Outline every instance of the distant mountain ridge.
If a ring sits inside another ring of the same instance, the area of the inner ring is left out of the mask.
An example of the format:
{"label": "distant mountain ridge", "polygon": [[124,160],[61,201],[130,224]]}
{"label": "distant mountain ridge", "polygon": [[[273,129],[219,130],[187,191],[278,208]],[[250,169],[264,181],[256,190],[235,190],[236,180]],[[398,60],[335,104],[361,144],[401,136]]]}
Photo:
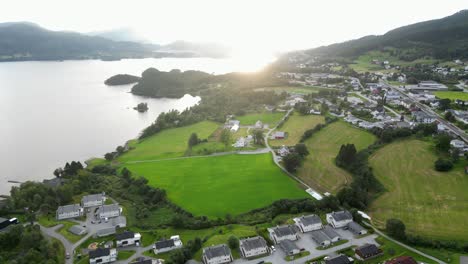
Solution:
{"label": "distant mountain ridge", "polygon": [[341,57],[356,57],[370,51],[391,47],[401,49],[405,49],[405,53],[400,54],[402,60],[413,60],[425,56],[429,56],[440,59],[468,58],[468,10],[463,10],[450,16],[444,18],[421,22],[397,28],[379,36],[371,35],[358,39],[330,45],[308,50],[307,52],[314,55],[319,55]]}
{"label": "distant mountain ridge", "polygon": [[95,36],[68,31],[54,31],[43,28],[36,24],[28,22],[8,22],[6,23],[0,23],[0,61],[16,61],[49,60],[91,59],[116,60],[127,58],[170,57],[223,57],[225,55],[221,49],[215,49],[214,46],[206,46],[185,42],[184,45],[173,45],[161,46],[156,44],[144,43],[133,41],[125,41],[133,39],[135,40],[140,37],[125,29],[119,30],[89,33]]}

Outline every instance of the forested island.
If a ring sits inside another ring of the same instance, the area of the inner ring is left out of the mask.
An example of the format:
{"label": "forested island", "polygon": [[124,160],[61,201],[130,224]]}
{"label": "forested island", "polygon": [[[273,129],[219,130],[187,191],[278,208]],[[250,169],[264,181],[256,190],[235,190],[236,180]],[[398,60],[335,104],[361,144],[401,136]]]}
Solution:
{"label": "forested island", "polygon": [[110,86],[125,85],[135,83],[139,81],[140,79],[140,77],[132,75],[126,74],[118,74],[109,78],[104,82],[105,84]]}

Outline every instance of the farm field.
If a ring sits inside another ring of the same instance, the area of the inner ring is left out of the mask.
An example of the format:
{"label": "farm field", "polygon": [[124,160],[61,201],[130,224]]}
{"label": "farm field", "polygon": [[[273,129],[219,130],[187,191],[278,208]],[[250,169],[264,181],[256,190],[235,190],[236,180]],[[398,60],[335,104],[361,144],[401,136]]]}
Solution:
{"label": "farm field", "polygon": [[291,115],[281,128],[277,129],[279,131],[283,131],[288,133],[288,137],[286,139],[274,140],[269,140],[269,144],[272,146],[279,146],[284,145],[291,146],[297,144],[305,131],[313,128],[320,123],[324,123],[324,117],[316,115],[301,115],[297,113],[293,113],[295,114]]}
{"label": "farm field", "polygon": [[274,127],[282,118],[284,115],[284,113],[278,112],[264,112],[262,113],[254,113],[236,117],[236,119],[240,121],[240,125],[242,126],[247,125],[253,125],[259,120],[263,122],[264,124],[268,124],[270,127]]}
{"label": "farm field", "polygon": [[160,187],[166,190],[169,199],[195,215],[204,215],[210,217],[223,217],[227,214],[236,215],[257,208],[269,205],[274,201],[283,198],[300,198],[309,197],[306,192],[299,188],[298,184],[286,175],[274,164],[270,154],[245,155],[231,155],[187,158],[174,160],[126,164],[127,168],[132,171],[135,176],[143,176],[147,178],[151,186]]}
{"label": "farm field", "polygon": [[468,179],[463,170],[463,163],[455,167],[452,171],[443,173],[434,170],[433,164],[437,157],[432,146],[429,142],[417,140],[405,140],[388,145],[377,151],[370,159],[370,163],[376,176],[388,191],[373,202],[370,209],[374,223],[380,227],[384,226],[386,220],[390,218],[397,218],[402,220],[405,224],[409,233],[421,235],[426,237],[450,240],[462,240],[468,238],[468,230],[465,223],[468,213]]}
{"label": "farm field", "polygon": [[342,144],[353,143],[358,150],[364,149],[375,141],[375,136],[366,131],[355,128],[348,124],[340,121],[331,124],[315,134],[312,137],[305,141],[310,153],[306,158],[302,166],[299,170],[297,174],[300,178],[317,189],[322,192],[327,192],[336,193],[343,185],[348,183],[351,179],[351,175],[344,170],[336,166],[334,160]]}
{"label": "farm field", "polygon": [[466,101],[468,101],[468,93],[463,92],[451,91],[436,91],[438,92],[434,92],[434,95],[439,98],[442,99],[447,99],[454,100],[458,99]]}
{"label": "farm field", "polygon": [[187,148],[187,143],[190,136],[195,131],[200,139],[206,139],[215,131],[219,124],[207,121],[201,122],[188,126],[164,130],[152,136],[130,145],[135,148],[129,151],[118,158],[118,161],[123,162],[143,160],[148,160],[168,158],[179,157],[183,155]]}

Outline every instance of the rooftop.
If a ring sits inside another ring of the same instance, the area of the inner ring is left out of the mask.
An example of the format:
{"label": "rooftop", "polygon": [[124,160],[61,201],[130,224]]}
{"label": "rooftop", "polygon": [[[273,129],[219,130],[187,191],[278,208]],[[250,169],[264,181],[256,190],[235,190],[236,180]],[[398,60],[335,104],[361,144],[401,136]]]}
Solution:
{"label": "rooftop", "polygon": [[231,253],[231,251],[228,246],[224,244],[220,244],[215,246],[209,247],[203,249],[203,255],[208,259],[217,258],[215,257],[229,256]]}
{"label": "rooftop", "polygon": [[135,233],[133,232],[128,231],[118,234],[117,233],[115,237],[116,239],[117,240],[122,240],[126,239],[133,238],[135,237]]}
{"label": "rooftop", "polygon": [[292,251],[295,250],[300,250],[300,248],[292,241],[288,239],[281,241],[279,244],[282,249],[287,253]]}
{"label": "rooftop", "polygon": [[67,205],[58,207],[57,212],[59,214],[75,212],[79,210],[81,210],[81,206],[78,204],[73,204],[71,205]]}
{"label": "rooftop", "polygon": [[352,216],[350,212],[345,210],[343,211],[332,212],[331,215],[335,221],[352,220]]}
{"label": "rooftop", "polygon": [[358,253],[358,252],[365,256],[368,255],[374,255],[379,253],[382,251],[374,244],[366,244],[362,246],[356,248],[356,253]]}
{"label": "rooftop", "polygon": [[168,239],[170,240],[162,240],[155,243],[155,248],[157,249],[170,248],[175,246],[175,244],[173,239]]}
{"label": "rooftop", "polygon": [[89,258],[92,259],[110,255],[110,249],[108,248],[99,248],[95,250],[89,252]]}
{"label": "rooftop", "polygon": [[103,196],[104,197],[102,193],[98,193],[100,194],[95,194],[87,195],[82,197],[82,202],[85,203],[91,201],[98,201],[103,200]]}
{"label": "rooftop", "polygon": [[277,237],[281,237],[286,236],[293,235],[296,233],[293,226],[288,225],[275,227],[274,226],[273,231]]}
{"label": "rooftop", "polygon": [[325,261],[326,264],[347,264],[351,263],[351,262],[347,256],[342,254],[335,257],[330,258],[326,260]]}
{"label": "rooftop", "polygon": [[302,216],[298,218],[301,223],[305,226],[313,225],[321,223],[319,224],[323,223],[322,222],[319,216],[312,214],[313,215],[303,216]]}
{"label": "rooftop", "polygon": [[267,245],[265,239],[263,239],[263,237],[258,236],[250,238],[240,240],[240,247],[244,248],[247,251],[254,249],[267,247]]}

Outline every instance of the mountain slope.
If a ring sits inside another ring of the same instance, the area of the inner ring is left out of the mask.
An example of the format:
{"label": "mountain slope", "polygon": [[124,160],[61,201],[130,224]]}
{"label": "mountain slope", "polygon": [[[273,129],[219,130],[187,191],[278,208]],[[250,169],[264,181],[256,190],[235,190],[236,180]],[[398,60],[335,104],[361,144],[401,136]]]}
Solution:
{"label": "mountain slope", "polygon": [[381,36],[367,36],[359,39],[317,48],[306,51],[314,55],[321,55],[343,57],[356,57],[368,51],[392,47],[405,50],[396,55],[403,60],[413,60],[425,56],[429,56],[440,59],[468,58],[468,10],[464,10],[452,15],[444,18],[422,22],[402,27],[392,30]]}
{"label": "mountain slope", "polygon": [[120,42],[114,41],[100,37],[89,36],[73,32],[55,31],[47,30],[31,23],[2,23],[0,26],[0,60],[50,60],[73,59],[99,58],[104,59],[113,59],[135,57],[145,57],[152,55],[152,47],[134,42]]}

